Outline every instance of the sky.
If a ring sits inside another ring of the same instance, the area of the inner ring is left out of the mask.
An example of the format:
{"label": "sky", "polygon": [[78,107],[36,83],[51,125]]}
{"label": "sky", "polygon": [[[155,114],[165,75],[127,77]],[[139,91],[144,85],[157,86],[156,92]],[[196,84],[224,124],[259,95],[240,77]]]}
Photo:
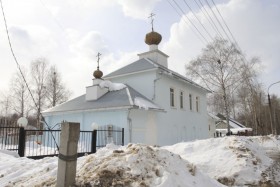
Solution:
{"label": "sky", "polygon": [[[2,0],[13,49],[20,65],[28,69],[31,62],[41,57],[46,58],[51,65],[56,65],[67,87],[73,92],[72,98],[85,93],[85,87],[92,84],[93,73],[96,69],[98,51],[102,54],[100,61],[100,68],[105,75],[138,59],[137,54],[148,51],[148,47],[144,42],[145,34],[151,31],[149,15],[152,11],[156,15],[154,19],[154,30],[160,33],[163,38],[159,46],[160,50],[169,55],[169,68],[185,76],[185,66],[189,61],[197,57],[206,43],[189,21],[190,19],[208,42],[212,40],[196,19],[197,17],[212,37],[216,35],[204,10],[208,11],[214,21],[210,8],[219,16],[212,1],[208,0],[210,7],[207,5],[205,0],[117,0],[57,0]],[[241,49],[245,52],[248,58],[255,56],[259,57],[262,62],[260,79],[265,90],[271,84],[280,80],[280,23],[280,0],[213,0]],[[9,85],[13,76],[18,70],[9,48],[2,12],[1,11],[0,26],[0,93],[6,93],[9,89]],[[270,93],[280,95],[280,83],[270,87]],[[198,7],[196,3],[202,2],[204,8]],[[184,13],[184,17],[176,5],[175,1]],[[191,6],[192,12],[187,6]]]}

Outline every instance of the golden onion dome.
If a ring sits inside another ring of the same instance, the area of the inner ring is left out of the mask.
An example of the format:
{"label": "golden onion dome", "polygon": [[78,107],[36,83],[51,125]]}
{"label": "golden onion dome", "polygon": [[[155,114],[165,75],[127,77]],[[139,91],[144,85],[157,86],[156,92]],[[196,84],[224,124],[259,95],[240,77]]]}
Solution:
{"label": "golden onion dome", "polygon": [[153,31],[151,32],[146,34],[145,41],[146,44],[151,45],[157,45],[161,42],[162,38],[162,36],[158,33]]}
{"label": "golden onion dome", "polygon": [[103,72],[98,69],[95,71],[94,71],[93,75],[96,79],[100,79],[103,75]]}

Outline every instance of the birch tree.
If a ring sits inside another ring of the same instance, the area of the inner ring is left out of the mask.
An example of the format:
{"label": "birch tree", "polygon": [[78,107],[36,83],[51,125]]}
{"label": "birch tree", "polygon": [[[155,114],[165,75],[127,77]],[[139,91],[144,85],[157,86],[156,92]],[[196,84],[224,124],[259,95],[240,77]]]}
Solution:
{"label": "birch tree", "polygon": [[38,58],[31,63],[31,71],[32,85],[34,97],[36,104],[34,104],[36,109],[36,120],[37,126],[40,130],[42,128],[41,121],[41,112],[44,108],[46,105],[46,92],[47,94],[46,87],[48,71],[48,64],[45,58]]}
{"label": "birch tree", "polygon": [[65,87],[65,84],[63,84],[62,79],[60,74],[55,66],[51,66],[50,70],[48,75],[46,88],[47,88],[46,98],[48,103],[47,103],[49,107],[53,107],[63,102],[67,101],[69,97],[71,94],[69,90]]}
{"label": "birch tree", "polygon": [[216,39],[211,43],[209,43],[206,47],[202,49],[202,53],[195,59],[189,62],[186,66],[187,74],[201,82],[209,89],[213,91],[223,102],[224,108],[224,112],[226,116],[228,129],[228,134],[230,134],[229,117],[230,113],[229,104],[231,92],[232,92],[239,86],[242,79],[242,74],[244,65],[244,61],[241,53],[234,44],[226,40],[222,39]]}
{"label": "birch tree", "polygon": [[[16,72],[12,78],[10,87],[10,91],[12,99],[12,108],[19,117],[27,116],[29,111],[31,110],[29,103],[29,93],[25,82],[22,76],[19,72]],[[22,68],[22,72],[25,78],[27,78],[27,72],[25,68]]]}

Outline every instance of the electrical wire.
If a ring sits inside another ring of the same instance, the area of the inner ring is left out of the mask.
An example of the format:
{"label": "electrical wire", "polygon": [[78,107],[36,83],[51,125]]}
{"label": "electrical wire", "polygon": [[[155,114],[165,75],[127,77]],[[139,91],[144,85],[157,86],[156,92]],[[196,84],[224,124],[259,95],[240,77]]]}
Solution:
{"label": "electrical wire", "polygon": [[197,16],[193,11],[192,9],[186,1],[187,0],[183,0],[183,1],[192,13],[198,21],[199,23],[208,35],[213,41],[214,39],[212,36],[207,30],[200,20]]}
{"label": "electrical wire", "polygon": [[[2,12],[5,26],[7,36],[9,45],[9,47],[11,51],[13,58],[16,63],[17,67],[19,70],[22,77],[29,92],[34,103],[37,110],[38,110],[39,107],[38,106],[30,89],[27,82],[21,69],[20,64],[19,64],[13,49],[10,38],[8,28],[6,19],[3,6],[2,1],[3,0],[0,0]],[[41,116],[43,121],[46,125],[49,130],[51,130],[50,126],[48,125],[43,116],[41,112],[40,111],[40,116]],[[58,144],[57,143],[51,131],[52,138],[54,139],[54,140],[56,144],[57,149],[59,150]]]}
{"label": "electrical wire", "polygon": [[212,9],[210,4],[209,4],[208,0],[205,0],[206,3],[210,10],[214,16],[216,20],[222,29],[227,38],[231,43],[232,41],[228,35],[220,21]]}
{"label": "electrical wire", "polygon": [[212,0],[211,0],[215,8],[222,20],[227,29],[231,36],[236,45],[238,45],[237,40],[236,42],[235,38],[232,33],[224,19],[216,5],[214,1]]}
{"label": "electrical wire", "polygon": [[[169,0],[166,1],[169,3],[169,4],[175,11],[179,16],[181,18],[182,17],[184,22],[188,25],[188,23],[183,15],[183,18],[181,13],[179,13],[179,12],[172,4]],[[191,26],[190,28],[192,31],[202,43],[207,44],[207,42],[203,41],[200,35],[198,35],[198,33],[196,31],[195,32]]]}
{"label": "electrical wire", "polygon": [[206,38],[200,31],[192,21],[186,14],[183,10],[175,0],[172,0],[177,7],[181,12],[184,17],[187,18],[187,19],[196,30],[201,37],[203,38],[206,43],[210,43],[209,42]]}
{"label": "electrical wire", "polygon": [[[213,29],[214,30],[215,30],[217,34],[218,34],[220,38],[224,38],[223,37],[215,23],[211,17],[208,12],[204,7],[201,1],[201,0],[194,0],[197,6],[201,11],[203,13],[205,17],[208,21]],[[199,3],[197,2],[199,1]]]}

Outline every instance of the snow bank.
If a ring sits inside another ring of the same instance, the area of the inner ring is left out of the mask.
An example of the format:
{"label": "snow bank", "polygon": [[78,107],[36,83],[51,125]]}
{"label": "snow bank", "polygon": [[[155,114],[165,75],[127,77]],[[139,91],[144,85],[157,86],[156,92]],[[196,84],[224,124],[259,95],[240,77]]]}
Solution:
{"label": "snow bank", "polygon": [[222,183],[228,185],[244,186],[245,184],[258,185],[262,183],[269,183],[270,179],[267,173],[267,171],[271,166],[273,162],[259,145],[260,138],[243,137],[235,136],[230,136],[232,137],[217,138],[176,144],[172,146],[166,146],[164,148],[179,155],[186,160],[198,167],[203,172],[207,174],[212,178],[216,179]]}
{"label": "snow bank", "polygon": [[204,175],[200,172],[192,165],[179,156],[162,149],[145,145],[133,144],[129,144],[127,147],[118,149],[111,149],[105,148],[98,151],[97,154],[93,154],[86,157],[83,162],[79,164],[76,181],[78,186],[83,186],[87,185],[92,186],[129,186],[151,186],[166,187],[175,186],[194,187],[198,186],[201,187],[205,186],[212,187],[223,186],[216,181]]}
{"label": "snow bank", "polygon": [[101,88],[108,88],[110,92],[111,91],[116,91],[120,90],[127,87],[125,86],[127,85],[125,85],[121,83],[113,83],[110,81],[107,80],[100,82],[99,85]]}
{"label": "snow bank", "polygon": [[[218,187],[223,185],[203,174],[194,166],[180,157],[166,150],[150,146],[135,144],[130,144],[126,147],[121,147],[110,145],[97,151],[97,153],[79,158],[77,165],[76,186],[100,186],[104,187],[115,186],[127,186],[136,187],[145,186],[168,187],[173,186],[196,187]],[[50,158],[46,158],[39,160],[33,160],[25,158],[3,157],[0,154],[0,186],[56,186],[57,157]]]}

